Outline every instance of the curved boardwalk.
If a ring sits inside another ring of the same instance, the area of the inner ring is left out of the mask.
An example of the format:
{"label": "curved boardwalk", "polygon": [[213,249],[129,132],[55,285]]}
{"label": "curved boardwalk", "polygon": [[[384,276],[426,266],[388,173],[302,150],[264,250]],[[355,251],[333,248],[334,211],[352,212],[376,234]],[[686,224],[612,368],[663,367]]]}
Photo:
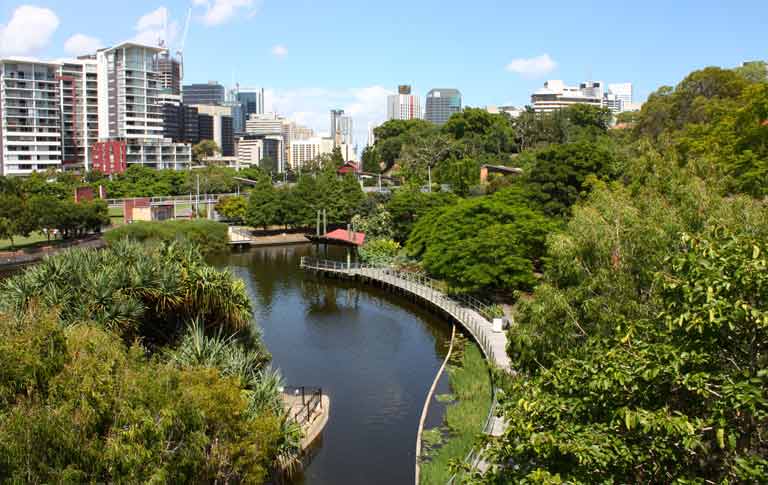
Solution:
{"label": "curved boardwalk", "polygon": [[[488,361],[506,372],[511,371],[511,362],[506,352],[506,332],[500,329],[494,330],[489,314],[489,308],[481,302],[471,299],[456,300],[446,295],[432,279],[411,272],[401,271],[392,268],[327,260],[319,260],[302,257],[300,265],[303,269],[380,284],[419,298],[447,314],[464,327],[473,337]],[[493,436],[500,436],[506,428],[506,423],[495,415],[496,400],[494,388],[494,400],[482,433]],[[491,465],[483,460],[479,449],[473,449],[464,461],[470,464],[471,468],[485,472]],[[458,477],[454,476],[449,483],[454,483]]]}
{"label": "curved boardwalk", "polygon": [[414,273],[357,263],[348,264],[340,261],[318,260],[302,257],[300,265],[304,269],[363,280],[370,280],[418,297],[448,314],[468,331],[479,345],[487,360],[504,371],[511,371],[511,362],[506,353],[507,336],[503,330],[495,331],[488,317],[488,307],[479,302],[471,300],[460,301],[450,298],[438,288],[434,280]]}

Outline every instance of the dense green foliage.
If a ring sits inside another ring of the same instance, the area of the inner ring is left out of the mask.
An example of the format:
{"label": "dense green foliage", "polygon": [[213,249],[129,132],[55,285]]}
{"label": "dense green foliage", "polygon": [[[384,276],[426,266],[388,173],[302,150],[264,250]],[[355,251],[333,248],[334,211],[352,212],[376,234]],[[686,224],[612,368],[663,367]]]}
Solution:
{"label": "dense green foliage", "polygon": [[521,190],[515,188],[498,192],[492,196],[464,200],[429,213],[416,223],[406,246],[411,256],[421,258],[425,268],[430,274],[446,279],[455,289],[463,291],[523,289],[531,288],[534,283],[534,263],[543,254],[545,237],[553,226],[543,214],[529,208],[525,195]]}
{"label": "dense green foliage", "polygon": [[395,261],[400,252],[401,248],[400,244],[390,239],[378,238],[379,239],[366,240],[365,244],[359,248],[359,255],[362,261],[369,264],[380,265],[392,265]]}
{"label": "dense green foliage", "polygon": [[298,430],[286,422],[279,396],[279,378],[266,367],[270,357],[253,327],[250,303],[241,280],[207,265],[194,247],[177,243],[145,245],[123,239],[104,250],[76,250],[50,258],[0,283],[0,468],[0,478],[13,481],[49,482],[56,481],[263,482],[282,456],[293,456],[298,444]]}
{"label": "dense green foliage", "polygon": [[328,225],[348,224],[362,205],[366,197],[357,181],[352,175],[337,176],[335,165],[329,164],[314,173],[301,174],[296,184],[290,187],[275,188],[267,179],[263,179],[250,191],[245,220],[248,225],[265,228],[276,226],[299,228],[315,226],[317,219],[317,211],[325,208]]}
{"label": "dense green foliage", "polygon": [[492,441],[486,457],[497,463],[515,463],[474,480],[493,483],[761,483],[768,473],[768,396],[768,204],[751,196],[764,194],[767,134],[766,84],[733,71],[709,68],[691,74],[675,88],[660,88],[632,121],[633,131],[608,135],[622,144],[618,165],[595,167],[595,177],[584,178],[594,191],[571,199],[572,209],[561,214],[567,221],[564,230],[548,237],[543,280],[518,306],[515,325],[508,331],[509,351],[516,373],[507,379],[501,399],[502,413],[509,426],[503,437]]}
{"label": "dense green foliage", "polygon": [[146,241],[163,242],[184,241],[196,244],[204,254],[208,254],[223,251],[228,248],[228,230],[225,224],[204,219],[194,219],[196,220],[139,221],[119,227],[105,233],[104,237],[108,244],[113,244],[125,238],[142,242]]}
{"label": "dense green foliage", "polygon": [[188,482],[239,481],[261,483],[265,480],[279,440],[279,416],[266,413],[259,415],[249,413],[249,402],[239,382],[223,376],[215,370],[192,366],[179,368],[148,359],[139,344],[129,347],[109,331],[83,323],[64,329],[59,326],[54,315],[31,313],[20,319],[0,315],[0,373],[2,377],[0,406],[0,478],[13,482],[112,482],[117,481],[175,483]]}
{"label": "dense green foliage", "polygon": [[216,212],[222,216],[227,220],[239,224],[243,224],[247,216],[247,198],[244,196],[229,196],[220,198],[215,207]]}
{"label": "dense green foliage", "polygon": [[613,180],[618,174],[617,158],[611,145],[607,140],[599,143],[582,140],[577,142],[566,144],[556,144],[526,153],[524,159],[530,160],[522,181],[530,192],[531,200],[538,205],[547,214],[553,216],[563,216],[568,214],[571,206],[583,197],[588,192],[590,184],[597,180]]}

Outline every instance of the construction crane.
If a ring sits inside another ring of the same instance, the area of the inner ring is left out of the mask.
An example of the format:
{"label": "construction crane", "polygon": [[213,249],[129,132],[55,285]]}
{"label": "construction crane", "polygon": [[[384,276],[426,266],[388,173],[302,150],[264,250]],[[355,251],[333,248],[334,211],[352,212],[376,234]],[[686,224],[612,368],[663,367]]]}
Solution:
{"label": "construction crane", "polygon": [[184,59],[183,54],[184,48],[186,41],[190,23],[192,11],[191,6],[188,10],[188,14],[186,20],[184,29],[179,48],[176,53],[177,57],[179,58],[180,68],[180,77],[182,81],[184,77]]}

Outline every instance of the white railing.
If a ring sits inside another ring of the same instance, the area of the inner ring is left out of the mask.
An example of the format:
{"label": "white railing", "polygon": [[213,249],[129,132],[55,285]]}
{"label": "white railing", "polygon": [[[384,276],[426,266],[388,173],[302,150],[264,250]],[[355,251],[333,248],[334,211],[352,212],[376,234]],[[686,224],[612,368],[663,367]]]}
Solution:
{"label": "white railing", "polygon": [[[442,289],[446,286],[438,281],[417,273],[399,270],[391,267],[355,262],[346,262],[330,260],[320,260],[302,256],[299,267],[306,269],[333,272],[352,276],[358,275],[379,281],[403,289],[424,299],[443,310],[468,329],[480,346],[487,359],[503,369],[508,370],[509,362],[496,355],[489,337],[493,331],[491,322],[494,315],[491,307],[475,298],[464,296],[456,297],[447,295]],[[497,388],[492,381],[492,402],[482,431],[485,435],[492,433],[497,406]],[[482,449],[474,446],[463,460],[474,470],[480,465]],[[460,477],[454,474],[447,483],[452,484]]]}
{"label": "white railing", "polygon": [[200,194],[199,196],[193,195],[168,196],[150,197],[140,197],[118,198],[106,199],[109,207],[122,207],[126,201],[135,200],[140,200],[149,199],[151,205],[154,204],[161,204],[165,202],[171,202],[175,204],[204,203],[210,203],[217,202],[220,198],[239,195],[236,193],[220,193],[218,194]]}

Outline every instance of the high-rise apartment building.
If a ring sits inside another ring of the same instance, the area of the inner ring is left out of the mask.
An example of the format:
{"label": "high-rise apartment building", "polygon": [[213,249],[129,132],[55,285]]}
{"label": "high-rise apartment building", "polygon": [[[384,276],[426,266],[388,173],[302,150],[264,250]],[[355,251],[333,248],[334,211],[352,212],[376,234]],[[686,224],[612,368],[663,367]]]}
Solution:
{"label": "high-rise apartment building", "polygon": [[391,95],[387,96],[387,118],[390,120],[397,119],[402,120],[421,119],[421,108],[419,96],[411,94],[411,87],[407,85],[402,85],[398,87],[398,94]]}
{"label": "high-rise apartment building", "polygon": [[62,159],[61,142],[61,119],[59,82],[58,77],[60,64],[10,58],[0,60],[0,175],[25,175],[37,171],[60,168]]}
{"label": "high-rise apartment building", "polygon": [[94,167],[103,171],[107,167],[139,164],[158,169],[186,169],[191,163],[191,147],[186,144],[177,144],[164,137],[162,105],[158,102],[161,89],[157,61],[164,49],[130,42],[97,51],[98,80],[99,143],[109,143],[112,147],[117,140],[126,146],[118,152],[125,157],[125,164],[115,163],[102,157],[107,151],[97,143],[91,146],[92,152],[101,158],[94,161]]}
{"label": "high-rise apartment building", "polygon": [[202,84],[194,84],[184,85],[182,91],[183,103],[190,105],[222,105],[225,101],[225,88],[216,81],[209,81],[208,83]]}
{"label": "high-rise apartment building", "polygon": [[436,124],[441,125],[445,123],[453,114],[461,111],[462,107],[462,97],[460,91],[456,89],[447,88],[445,89],[432,89],[427,93],[425,111],[425,119]]}
{"label": "high-rise apartment building", "polygon": [[94,56],[79,59],[63,61],[60,67],[58,78],[60,85],[61,131],[62,149],[62,166],[66,169],[90,170],[90,146],[98,140],[98,83],[97,62]]}
{"label": "high-rise apartment building", "polygon": [[190,145],[176,144],[165,136],[163,107],[160,103],[161,96],[166,96],[166,102],[178,102],[179,96],[163,91],[159,67],[164,49],[127,42],[114,47],[100,50],[96,54],[55,62],[31,61],[27,59],[0,59],[0,173],[7,175],[23,175],[52,168],[89,170],[93,168],[108,172],[125,169],[129,164],[140,164],[155,168],[185,168],[192,162]]}
{"label": "high-rise apartment building", "polygon": [[179,60],[171,56],[167,50],[161,53],[157,60],[157,68],[159,75],[160,86],[164,94],[181,95],[181,64]]}

